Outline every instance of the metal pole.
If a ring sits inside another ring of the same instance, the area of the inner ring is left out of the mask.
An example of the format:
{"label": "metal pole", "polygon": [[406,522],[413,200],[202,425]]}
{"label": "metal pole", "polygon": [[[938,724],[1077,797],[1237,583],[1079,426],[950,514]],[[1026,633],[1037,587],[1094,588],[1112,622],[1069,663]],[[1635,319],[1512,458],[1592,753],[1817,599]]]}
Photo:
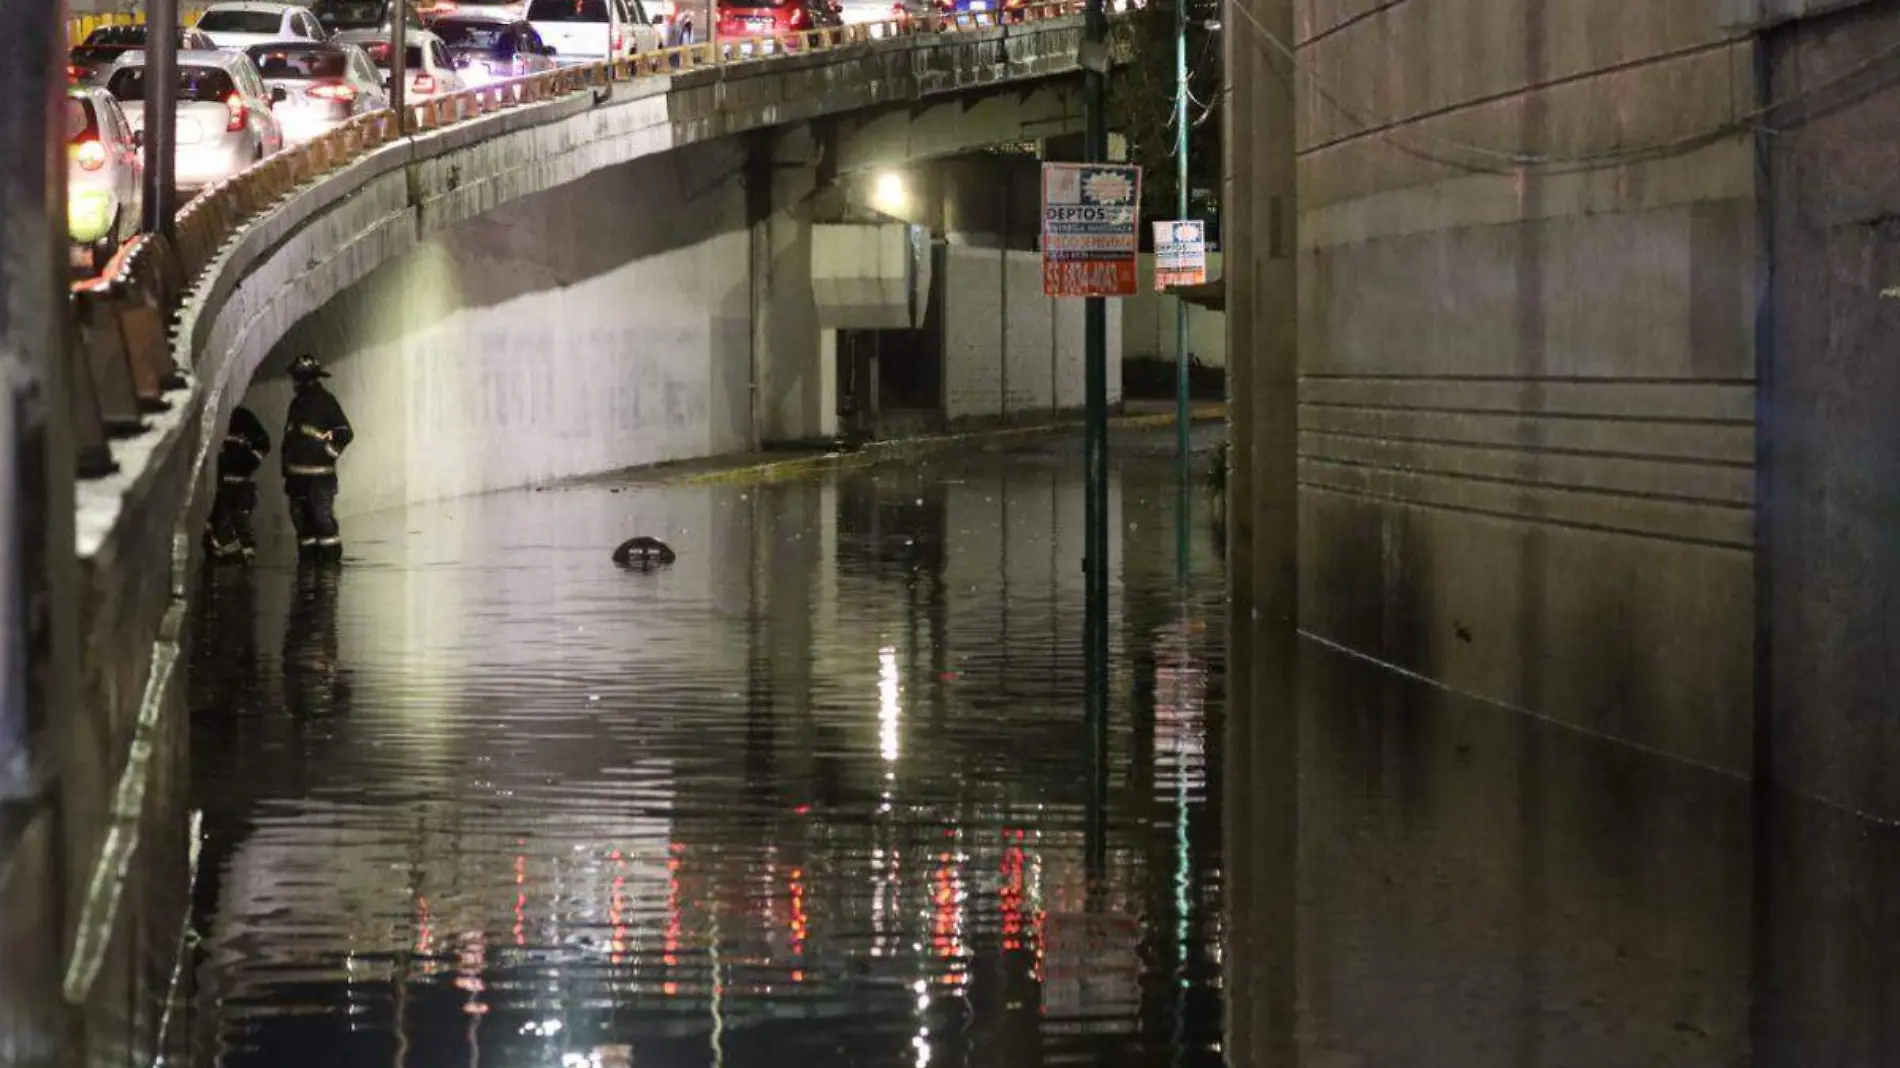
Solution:
{"label": "metal pole", "polygon": [[177,0],[149,0],[147,11],[145,84],[143,105],[144,175],[142,231],[170,236],[177,206],[175,184],[175,114],[178,78],[176,52],[180,39]]}
{"label": "metal pole", "polygon": [[[1086,694],[1092,769],[1086,831],[1087,860],[1091,871],[1099,874],[1105,866],[1107,789],[1106,756],[1108,725],[1108,586],[1106,306],[1105,298],[1087,297],[1084,310],[1085,408],[1085,584],[1086,594],[1085,653],[1088,683]],[[1107,158],[1106,66],[1089,63],[1084,70],[1085,162],[1102,163]],[[1088,0],[1085,16],[1085,38],[1091,54],[1104,56],[1107,32],[1105,0]]]}
{"label": "metal pole", "polygon": [[406,51],[406,16],[408,12],[408,0],[394,0],[390,35],[391,45],[390,67],[391,73],[390,105],[396,116],[398,136],[405,135],[409,126],[406,105],[407,76]]}
{"label": "metal pole", "polygon": [[[1177,428],[1178,488],[1177,495],[1177,574],[1184,602],[1189,572],[1189,526],[1191,514],[1190,463],[1190,377],[1187,351],[1188,335],[1188,304],[1177,296],[1176,300]],[[1189,75],[1187,59],[1187,8],[1190,0],[1174,0],[1176,69],[1177,81],[1175,105],[1177,202],[1175,219],[1186,221],[1189,214],[1189,130],[1188,123]]]}

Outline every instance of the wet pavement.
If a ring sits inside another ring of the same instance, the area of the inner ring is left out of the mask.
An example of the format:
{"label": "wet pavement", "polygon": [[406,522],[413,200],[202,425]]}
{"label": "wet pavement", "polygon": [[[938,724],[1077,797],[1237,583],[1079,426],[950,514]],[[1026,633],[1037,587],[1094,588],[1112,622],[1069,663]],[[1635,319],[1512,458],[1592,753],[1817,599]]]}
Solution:
{"label": "wet pavement", "polygon": [[[299,570],[280,547],[251,569],[206,574],[190,671],[195,802],[206,812],[189,1023],[195,1062],[206,1065],[1208,1065],[1220,1063],[1218,730],[1226,607],[1206,495],[1196,493],[1189,588],[1177,584],[1170,436],[1125,436],[1112,490],[1115,678],[1108,751],[1106,859],[1092,873],[1085,835],[1091,744],[1082,715],[1082,488],[1073,440],[763,485],[589,485],[490,496],[347,521],[345,568]],[[676,565],[651,574],[616,570],[607,559],[615,543],[645,532],[680,550]]]}

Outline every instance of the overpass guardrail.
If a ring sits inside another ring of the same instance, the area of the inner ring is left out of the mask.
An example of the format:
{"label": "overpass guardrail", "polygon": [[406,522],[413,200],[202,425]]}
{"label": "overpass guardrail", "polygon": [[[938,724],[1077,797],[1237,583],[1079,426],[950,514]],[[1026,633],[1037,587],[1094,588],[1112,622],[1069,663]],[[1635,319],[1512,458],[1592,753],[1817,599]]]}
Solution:
{"label": "overpass guardrail", "polygon": [[894,19],[814,29],[790,35],[721,39],[657,50],[628,59],[573,66],[499,82],[405,105],[400,129],[393,110],[365,114],[306,143],[286,149],[203,191],[177,211],[171,235],[139,234],[126,242],[97,276],[72,282],[70,293],[75,331],[69,397],[79,479],[100,479],[118,471],[109,443],[145,433],[147,417],[167,410],[166,392],[183,387],[189,368],[179,364],[173,338],[178,310],[237,232],[302,186],[403,137],[449,128],[503,111],[531,106],[633,80],[717,66],[845,49],[875,41],[924,34],[965,32],[1077,15],[1083,10],[1083,0],[1053,0],[995,11]]}

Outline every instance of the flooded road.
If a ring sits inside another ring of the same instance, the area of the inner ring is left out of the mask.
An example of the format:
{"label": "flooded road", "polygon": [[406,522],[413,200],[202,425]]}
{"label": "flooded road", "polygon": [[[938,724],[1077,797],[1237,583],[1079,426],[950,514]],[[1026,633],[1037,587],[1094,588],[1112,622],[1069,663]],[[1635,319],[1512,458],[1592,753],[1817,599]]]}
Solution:
{"label": "flooded road", "polygon": [[[1082,487],[1074,442],[770,484],[584,486],[497,495],[346,522],[347,567],[298,571],[281,544],[252,570],[211,571],[202,590],[191,676],[195,802],[206,813],[189,1029],[199,1065],[1210,1065],[1220,1063],[1218,738],[1225,620],[1223,576],[1203,494],[1196,494],[1189,589],[1176,584],[1173,474],[1166,433],[1122,442],[1111,497],[1114,674],[1106,866],[1091,879],[1083,841],[1091,746],[1083,718]],[[607,554],[631,534],[656,534],[680,550],[677,565],[651,574],[615,570]]]}

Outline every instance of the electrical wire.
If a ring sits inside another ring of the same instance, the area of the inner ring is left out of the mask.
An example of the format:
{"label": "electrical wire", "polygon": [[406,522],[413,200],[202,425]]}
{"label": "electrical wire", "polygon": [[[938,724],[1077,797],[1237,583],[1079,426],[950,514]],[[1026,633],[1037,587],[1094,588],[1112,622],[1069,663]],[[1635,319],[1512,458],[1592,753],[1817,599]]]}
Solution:
{"label": "electrical wire", "polygon": [[[1406,120],[1373,121],[1348,105],[1298,56],[1297,52],[1264,26],[1240,0],[1229,0],[1227,7],[1241,15],[1245,24],[1309,82],[1318,96],[1366,134],[1377,136],[1409,155],[1473,172],[1512,175],[1532,168],[1547,174],[1563,174],[1608,168],[1683,154],[1738,134],[1763,129],[1762,120],[1783,109],[1835,89],[1900,54],[1900,43],[1888,46],[1841,73],[1787,97],[1760,106],[1707,130],[1642,146],[1576,155],[1556,155],[1494,148],[1472,144],[1418,130],[1413,131],[1419,139],[1490,161],[1482,163],[1452,158],[1407,143],[1390,129]],[[1272,64],[1275,75],[1287,83],[1286,74]]]}

